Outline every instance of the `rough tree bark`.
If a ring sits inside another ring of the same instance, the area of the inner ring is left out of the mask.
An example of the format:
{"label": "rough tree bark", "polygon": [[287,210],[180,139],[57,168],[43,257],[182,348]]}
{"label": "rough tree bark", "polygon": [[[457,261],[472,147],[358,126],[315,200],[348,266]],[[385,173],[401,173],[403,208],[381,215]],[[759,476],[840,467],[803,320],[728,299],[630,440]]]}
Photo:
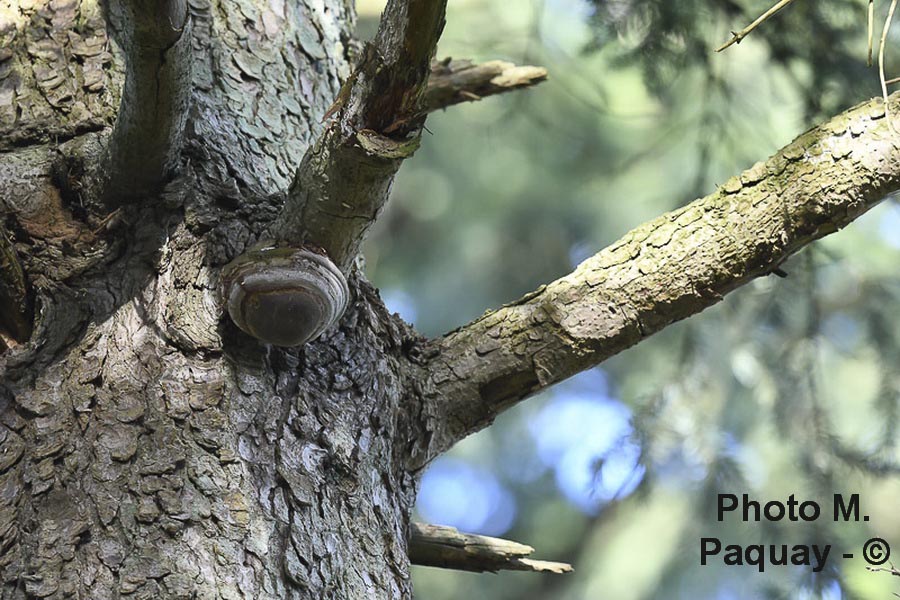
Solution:
{"label": "rough tree bark", "polygon": [[[0,193],[5,231],[0,232],[0,324],[4,349],[0,362],[0,579],[2,598],[411,598],[407,540],[418,475],[429,461],[511,404],[707,306],[754,276],[769,272],[798,247],[845,224],[900,185],[900,154],[877,100],[833,120],[709,197],[636,230],[569,276],[440,340],[426,341],[385,308],[354,262],[360,240],[386,201],[394,172],[415,146],[426,111],[539,81],[543,72],[512,73],[504,64],[468,74],[459,64],[436,65],[431,97],[424,86],[443,16],[443,2],[392,0],[376,43],[360,54],[352,39],[353,11],[348,0],[251,3],[245,0],[136,1],[106,6],[84,0],[28,0],[0,11]],[[263,345],[238,331],[224,315],[217,289],[219,269],[268,234],[291,243],[312,243],[328,252],[347,273],[353,300],[339,324],[306,346],[287,350]],[[457,73],[460,93],[445,95]]]}

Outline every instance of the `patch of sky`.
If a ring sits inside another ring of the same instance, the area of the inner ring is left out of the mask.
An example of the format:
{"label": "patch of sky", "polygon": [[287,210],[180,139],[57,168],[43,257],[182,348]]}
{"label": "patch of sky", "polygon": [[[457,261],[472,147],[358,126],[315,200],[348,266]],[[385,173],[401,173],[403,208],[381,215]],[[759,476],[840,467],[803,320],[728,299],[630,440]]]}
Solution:
{"label": "patch of sky", "polygon": [[513,496],[490,471],[456,459],[444,457],[435,461],[423,477],[416,507],[423,519],[430,523],[453,526],[462,531],[497,536],[509,530],[515,521],[516,505]]}
{"label": "patch of sky", "polygon": [[399,314],[407,323],[415,324],[418,314],[415,299],[409,294],[401,290],[393,288],[386,288],[380,290],[381,297],[385,305],[390,312]]}
{"label": "patch of sky", "polygon": [[558,488],[570,502],[586,513],[593,514],[614,498],[622,498],[631,493],[642,479],[646,469],[640,464],[641,449],[633,440],[632,414],[630,409],[617,399],[611,396],[605,374],[599,368],[585,372],[554,388],[552,399],[529,421],[529,430],[534,440],[540,460],[553,469]]}

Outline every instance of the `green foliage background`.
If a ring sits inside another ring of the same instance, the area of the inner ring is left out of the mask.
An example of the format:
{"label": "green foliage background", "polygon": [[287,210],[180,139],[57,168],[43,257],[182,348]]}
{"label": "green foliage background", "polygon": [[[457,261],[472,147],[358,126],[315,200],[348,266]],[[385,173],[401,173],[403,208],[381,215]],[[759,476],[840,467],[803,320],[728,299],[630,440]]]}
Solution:
{"label": "green foliage background", "polygon": [[[900,589],[900,579],[866,571],[860,556],[863,541],[877,535],[900,547],[897,423],[900,412],[900,208],[891,199],[853,225],[796,256],[783,266],[789,277],[759,279],[704,314],[674,326],[601,366],[605,375],[554,389],[507,412],[493,427],[461,443],[446,460],[484,472],[513,502],[514,514],[502,535],[535,546],[541,558],[572,561],[577,573],[565,577],[524,574],[478,575],[414,568],[419,599],[855,598],[887,598]],[[571,270],[575,264],[645,220],[690,201],[784,145],[816,121],[880,92],[875,68],[866,68],[865,1],[798,0],[737,46],[717,55],[712,50],[768,7],[768,2],[690,0],[546,1],[458,0],[452,2],[438,55],[483,60],[498,58],[548,67],[551,79],[537,88],[431,115],[422,149],[402,168],[391,205],[366,247],[367,271],[387,300],[426,334],[438,335]],[[591,385],[630,412],[633,442],[640,444],[643,478],[636,489],[586,511],[560,490],[554,465],[541,463],[535,429],[544,407],[565,393],[591,398]],[[808,568],[778,567],[761,574],[748,567],[699,566],[699,537],[716,535],[729,543],[833,544],[827,571],[814,576]],[[815,524],[715,522],[715,499],[718,492],[747,493],[760,500],[815,499],[826,514]],[[860,493],[868,523],[832,523],[829,517],[832,493]],[[361,30],[365,34],[377,23],[377,2],[361,2]],[[893,35],[887,65],[900,65]],[[887,7],[878,2],[877,28]]]}

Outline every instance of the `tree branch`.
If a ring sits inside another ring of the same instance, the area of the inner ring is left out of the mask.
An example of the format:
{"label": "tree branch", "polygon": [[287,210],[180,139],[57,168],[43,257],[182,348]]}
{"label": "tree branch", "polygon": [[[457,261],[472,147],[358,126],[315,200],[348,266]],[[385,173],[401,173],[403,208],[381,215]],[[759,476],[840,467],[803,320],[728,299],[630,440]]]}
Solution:
{"label": "tree branch", "polygon": [[755,29],[782,9],[794,0],[780,0],[745,28],[738,32],[732,32],[732,38],[717,48],[715,52],[721,52],[734,44],[738,44]]}
{"label": "tree branch", "polygon": [[[223,277],[222,296],[236,325],[264,342],[291,347],[310,341],[333,325],[342,315],[348,297],[334,292],[347,290],[346,275],[367,232],[387,200],[393,179],[402,161],[417,148],[425,115],[420,105],[438,39],[443,28],[447,0],[389,0],[374,41],[367,46],[359,66],[344,85],[331,109],[326,113],[327,127],[306,153],[292,183],[284,207],[267,234],[263,250],[253,248],[227,266],[222,273],[231,273],[235,264],[240,265],[240,277]],[[282,312],[306,323],[290,335],[260,335],[258,331],[274,331],[268,307],[277,305]],[[303,265],[313,263],[299,259],[312,253],[318,255],[317,269],[337,285],[321,286],[323,278],[303,272]],[[289,268],[272,268],[268,257],[275,261],[289,248],[297,252]],[[234,302],[230,300],[255,297],[266,301]],[[255,281],[255,291],[243,289],[248,281]],[[243,326],[248,323],[263,324],[262,329]],[[311,312],[307,309],[317,306],[329,308]]]}
{"label": "tree branch", "polygon": [[[381,19],[378,34],[365,50],[362,59],[325,116],[326,128],[306,153],[290,187],[284,207],[262,242],[271,249],[289,248],[310,250],[325,257],[339,274],[346,275],[368,231],[387,202],[393,180],[403,160],[416,151],[428,111],[462,101],[536,83],[547,74],[538,68],[517,68],[507,63],[494,62],[478,67],[461,63],[446,62],[439,68],[439,81],[428,87],[429,78],[434,76],[432,61],[444,23],[446,0],[389,0]],[[308,285],[313,280],[296,270],[297,286],[282,277],[276,282],[264,261],[254,266],[244,257],[237,257],[243,273],[251,275],[267,290],[278,289],[278,303],[297,313],[301,297],[314,296],[340,311],[318,311],[335,319],[319,323],[306,319],[312,326],[304,331],[324,332],[344,312],[339,298],[327,298],[328,290]],[[268,314],[254,314],[265,302],[228,306],[234,322],[272,323]],[[261,340],[279,345],[300,345],[316,336],[254,336]],[[242,278],[232,278],[222,289],[222,299],[245,298]],[[260,254],[255,247],[247,254]]]}
{"label": "tree branch", "polygon": [[322,248],[341,271],[346,271],[353,260],[366,233],[386,202],[393,179],[402,161],[416,150],[425,116],[421,103],[437,42],[444,25],[446,0],[391,0],[385,8],[375,40],[367,46],[360,63],[326,116],[329,125],[304,157],[293,182],[284,208],[272,231],[276,242],[293,246],[309,244]]}
{"label": "tree branch", "polygon": [[478,572],[508,570],[539,572],[549,572],[559,574],[572,572],[571,564],[543,561],[526,558],[534,552],[534,548],[512,541],[492,537],[463,533],[452,527],[412,523],[408,553],[412,564],[458,570]]}
{"label": "tree branch", "polygon": [[[900,144],[888,124],[881,98],[862,104],[805,133],[769,159],[730,179],[717,192],[640,226],[609,247],[583,262],[574,272],[435,341],[426,365],[424,414],[430,440],[421,457],[427,462],[467,435],[489,424],[499,412],[548,386],[603,361],[669,325],[719,302],[726,293],[776,269],[785,259],[813,241],[843,227],[900,187]],[[900,95],[892,95],[893,111]]]}
{"label": "tree branch", "polygon": [[151,195],[159,191],[172,175],[180,153],[182,136],[187,116],[190,93],[191,63],[188,7],[186,0],[124,0],[111,6],[110,20],[122,24],[115,30],[126,55],[126,78],[116,124],[109,143],[104,168],[106,178],[103,195],[108,207],[124,203],[139,195]]}
{"label": "tree branch", "polygon": [[428,112],[436,111],[459,103],[477,101],[487,96],[499,94],[535,85],[547,79],[547,72],[545,68],[533,66],[517,66],[508,62],[496,60],[480,64],[475,64],[467,60],[446,60],[433,63],[425,94],[425,107]]}
{"label": "tree branch", "polygon": [[[346,270],[355,257],[368,230],[387,201],[393,179],[402,161],[418,148],[420,132],[427,113],[454,104],[535,84],[546,78],[546,71],[538,67],[519,67],[498,60],[475,66],[465,61],[436,63],[424,71],[417,67],[411,75],[408,71],[416,63],[431,65],[434,44],[427,53],[419,38],[423,29],[439,34],[440,29],[430,22],[439,17],[436,9],[419,17],[428,18],[430,26],[407,25],[419,44],[417,54],[403,53],[386,66],[382,57],[390,54],[388,50],[370,46],[361,65],[331,109],[336,115],[322,136],[306,155],[293,182],[288,200],[275,228],[274,238],[289,245],[310,244],[323,248],[341,270]],[[390,13],[386,11],[381,28],[389,27],[384,20]],[[392,71],[397,73],[393,79],[386,76]]]}

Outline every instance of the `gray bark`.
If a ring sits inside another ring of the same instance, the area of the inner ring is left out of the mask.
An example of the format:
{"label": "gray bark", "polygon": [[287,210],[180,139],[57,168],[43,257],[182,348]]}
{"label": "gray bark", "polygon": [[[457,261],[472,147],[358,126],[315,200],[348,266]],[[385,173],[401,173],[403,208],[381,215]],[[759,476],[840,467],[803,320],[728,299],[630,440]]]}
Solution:
{"label": "gray bark", "polygon": [[[427,111],[462,99],[441,88],[439,101],[423,103],[426,73],[443,20],[442,3],[394,1],[379,40],[401,40],[406,48],[365,55],[351,78],[353,12],[347,0],[251,3],[245,0],[191,0],[190,26],[175,43],[189,42],[190,78],[167,59],[171,40],[140,68],[162,76],[152,96],[158,121],[126,103],[150,99],[124,88],[126,56],[108,33],[103,12],[95,1],[57,0],[19,3],[11,22],[0,22],[0,194],[3,216],[0,249],[0,528],[0,598],[411,598],[407,538],[418,475],[427,462],[471,431],[486,426],[499,410],[706,306],[816,237],[843,225],[898,185],[899,157],[876,107],[863,119],[830,123],[829,147],[802,144],[781,154],[788,163],[775,175],[760,171],[729,183],[713,200],[652,223],[566,279],[432,344],[388,312],[353,261],[360,240],[386,199],[393,174],[417,137]],[[225,316],[217,291],[220,268],[272,231],[283,233],[281,241],[304,243],[319,235],[349,276],[351,303],[339,325],[300,349],[265,347],[238,330]],[[152,201],[109,205],[98,200],[112,176],[136,170],[130,126],[160,134],[128,198],[150,194]],[[529,84],[543,73],[517,73],[520,81],[471,76],[447,64],[444,83],[476,96]],[[690,259],[698,241],[709,241],[683,280],[658,253]],[[723,228],[744,213],[750,215],[733,244]],[[394,65],[413,65],[409,73],[384,78]],[[350,219],[332,209],[352,197]],[[809,212],[778,198],[795,193]],[[188,85],[186,123],[177,113]],[[423,21],[422,31],[401,25],[404,19]],[[121,101],[122,113],[139,119],[116,122]],[[802,195],[828,184],[824,196]]]}
{"label": "gray bark", "polygon": [[350,276],[352,303],[340,326],[299,351],[267,348],[237,331],[223,315],[215,293],[218,268],[253,243],[279,210],[292,175],[350,69],[352,14],[348,3],[191,2],[193,68],[188,119],[176,176],[152,204],[126,204],[112,216],[90,201],[91,175],[104,158],[123,84],[124,56],[111,42],[99,7],[76,0],[20,6],[21,19],[5,27],[0,88],[0,188],[4,217],[36,305],[35,334],[3,354],[0,417],[0,572],[3,598],[407,598],[411,596],[405,539],[416,479],[403,465],[406,442],[412,436],[402,368],[412,332],[384,309],[375,291],[357,274]]}

